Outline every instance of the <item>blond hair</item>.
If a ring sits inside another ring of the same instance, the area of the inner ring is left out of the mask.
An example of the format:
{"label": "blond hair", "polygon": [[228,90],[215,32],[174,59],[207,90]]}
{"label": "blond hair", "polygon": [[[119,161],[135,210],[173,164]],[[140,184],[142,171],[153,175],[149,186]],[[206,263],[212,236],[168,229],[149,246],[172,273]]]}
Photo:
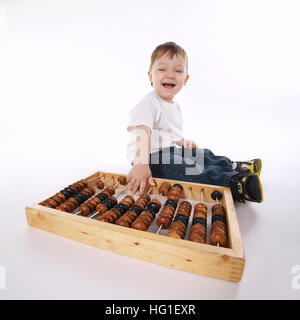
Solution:
{"label": "blond hair", "polygon": [[156,47],[151,56],[151,61],[149,69],[149,72],[151,72],[152,67],[155,61],[166,53],[168,53],[168,57],[169,56],[171,60],[175,54],[177,56],[181,56],[185,59],[186,63],[186,67],[188,70],[188,60],[187,55],[185,50],[174,42],[166,42]]}

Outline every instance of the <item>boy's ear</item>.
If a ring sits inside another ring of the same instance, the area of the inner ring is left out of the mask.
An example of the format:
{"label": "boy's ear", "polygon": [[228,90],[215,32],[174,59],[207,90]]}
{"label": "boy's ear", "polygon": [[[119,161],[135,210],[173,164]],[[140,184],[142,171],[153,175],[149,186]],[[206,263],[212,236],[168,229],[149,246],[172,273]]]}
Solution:
{"label": "boy's ear", "polygon": [[188,73],[185,78],[184,85],[186,85],[187,80],[188,82],[189,77]]}
{"label": "boy's ear", "polygon": [[152,76],[151,72],[148,72],[149,79],[151,83],[151,86],[153,86]]}
{"label": "boy's ear", "polygon": [[152,83],[152,76],[151,72],[148,71],[148,75],[151,83]]}

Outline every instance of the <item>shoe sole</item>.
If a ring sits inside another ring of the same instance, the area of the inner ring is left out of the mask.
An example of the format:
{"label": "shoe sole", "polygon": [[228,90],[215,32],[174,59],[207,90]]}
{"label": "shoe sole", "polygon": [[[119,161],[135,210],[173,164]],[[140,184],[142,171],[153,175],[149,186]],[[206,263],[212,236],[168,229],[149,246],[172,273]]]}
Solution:
{"label": "shoe sole", "polygon": [[250,197],[245,199],[249,201],[261,203],[263,200],[263,195],[262,186],[258,175],[256,174],[252,174],[247,177],[246,184],[247,195]]}

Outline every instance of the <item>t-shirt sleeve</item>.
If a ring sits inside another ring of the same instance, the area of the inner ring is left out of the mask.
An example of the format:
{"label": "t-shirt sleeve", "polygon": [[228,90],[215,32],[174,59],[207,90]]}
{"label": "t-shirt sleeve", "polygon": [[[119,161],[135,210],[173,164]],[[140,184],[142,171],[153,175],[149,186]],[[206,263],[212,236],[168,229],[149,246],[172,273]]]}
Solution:
{"label": "t-shirt sleeve", "polygon": [[155,117],[155,108],[151,102],[150,100],[149,102],[145,103],[146,102],[142,102],[138,104],[130,111],[129,116],[129,120],[127,128],[127,131],[131,131],[133,129],[137,126],[142,125],[149,127],[152,133],[153,126]]}

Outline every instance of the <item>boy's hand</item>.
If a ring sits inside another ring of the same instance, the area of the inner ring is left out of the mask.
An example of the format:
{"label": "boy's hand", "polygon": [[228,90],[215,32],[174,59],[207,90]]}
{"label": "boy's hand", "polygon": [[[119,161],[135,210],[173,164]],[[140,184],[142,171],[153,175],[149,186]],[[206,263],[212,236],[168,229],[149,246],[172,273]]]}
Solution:
{"label": "boy's hand", "polygon": [[181,146],[187,149],[199,148],[198,147],[197,145],[193,140],[187,139],[182,138],[181,141]]}
{"label": "boy's hand", "polygon": [[147,183],[148,181],[150,185],[154,186],[155,184],[153,177],[152,179],[152,174],[150,168],[148,164],[137,164],[133,166],[133,167],[130,171],[127,177],[127,182],[130,183],[128,190],[135,194],[138,190],[140,195],[145,192],[144,191]]}

